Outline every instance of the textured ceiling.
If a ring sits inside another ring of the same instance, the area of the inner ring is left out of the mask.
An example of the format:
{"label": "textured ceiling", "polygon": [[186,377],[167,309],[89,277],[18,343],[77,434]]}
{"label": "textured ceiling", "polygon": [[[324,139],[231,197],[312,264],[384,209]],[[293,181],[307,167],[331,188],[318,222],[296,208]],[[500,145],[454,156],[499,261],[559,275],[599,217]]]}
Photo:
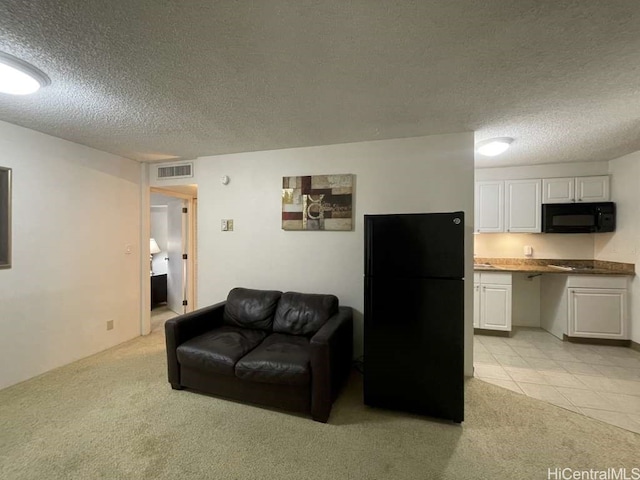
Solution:
{"label": "textured ceiling", "polygon": [[29,97],[0,96],[0,119],[136,160],[151,161],[218,154],[469,131],[476,131],[476,140],[499,136],[515,137],[514,147],[501,157],[476,159],[477,166],[487,166],[608,160],[640,149],[640,2],[636,0],[403,0],[326,0],[185,1],[171,0],[0,0],[0,49],[30,62],[47,73],[53,84]]}

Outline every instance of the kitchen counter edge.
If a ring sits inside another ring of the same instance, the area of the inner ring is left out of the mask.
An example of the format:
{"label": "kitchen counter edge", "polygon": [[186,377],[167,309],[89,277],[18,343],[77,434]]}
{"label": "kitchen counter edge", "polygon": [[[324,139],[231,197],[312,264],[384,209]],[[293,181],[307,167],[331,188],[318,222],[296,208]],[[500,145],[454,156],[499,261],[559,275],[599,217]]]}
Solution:
{"label": "kitchen counter edge", "polygon": [[[635,265],[623,263],[593,260],[523,259],[513,259],[513,262],[509,262],[510,259],[505,259],[475,258],[474,268],[474,272],[502,272],[523,273],[546,274],[581,275],[602,275],[625,276],[635,276]],[[566,265],[578,267],[590,266],[592,269],[567,270],[553,267],[549,265]],[[479,262],[484,265],[478,265]]]}

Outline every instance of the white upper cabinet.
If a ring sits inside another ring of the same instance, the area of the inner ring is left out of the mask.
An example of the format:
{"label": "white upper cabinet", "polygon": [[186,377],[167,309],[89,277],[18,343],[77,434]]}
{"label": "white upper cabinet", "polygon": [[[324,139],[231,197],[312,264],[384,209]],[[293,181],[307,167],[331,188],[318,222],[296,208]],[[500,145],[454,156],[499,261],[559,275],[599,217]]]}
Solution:
{"label": "white upper cabinet", "polygon": [[488,181],[475,182],[475,232],[480,233],[520,232],[535,233],[541,231],[541,179],[529,179],[527,180]]}
{"label": "white upper cabinet", "polygon": [[480,232],[495,233],[504,231],[504,181],[482,181],[475,184],[475,231]]}
{"label": "white upper cabinet", "polygon": [[542,203],[570,203],[574,201],[575,197],[575,177],[571,177],[569,178],[555,178],[543,179],[543,199]]}
{"label": "white upper cabinet", "polygon": [[542,203],[603,202],[610,201],[609,184],[609,176],[605,175],[603,176],[581,177],[553,178],[543,179],[543,188]]}
{"label": "white upper cabinet", "polygon": [[563,203],[582,202],[589,203],[610,201],[609,176],[601,176],[549,178],[541,179],[507,180],[479,181],[475,183],[475,233],[537,233],[541,232],[541,205],[547,203]]}
{"label": "white upper cabinet", "polygon": [[505,231],[512,233],[536,233],[541,232],[541,179],[528,179],[526,180],[505,180]]}
{"label": "white upper cabinet", "polygon": [[605,202],[610,200],[609,183],[609,176],[596,176],[592,177],[576,177],[576,201],[581,202]]}

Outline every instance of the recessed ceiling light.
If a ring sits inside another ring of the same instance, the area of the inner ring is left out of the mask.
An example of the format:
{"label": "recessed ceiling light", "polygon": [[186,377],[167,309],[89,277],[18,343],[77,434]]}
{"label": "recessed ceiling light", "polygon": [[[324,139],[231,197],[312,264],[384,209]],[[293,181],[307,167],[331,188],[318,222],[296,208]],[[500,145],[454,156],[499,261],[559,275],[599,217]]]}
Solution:
{"label": "recessed ceiling light", "polygon": [[0,52],[0,92],[3,93],[17,95],[24,95],[36,92],[40,88],[50,84],[50,80],[47,75],[32,65],[6,53]]}
{"label": "recessed ceiling light", "polygon": [[498,138],[494,138],[482,141],[476,144],[476,151],[480,154],[486,156],[496,156],[504,152],[508,149],[510,145],[513,141],[513,138],[505,137]]}

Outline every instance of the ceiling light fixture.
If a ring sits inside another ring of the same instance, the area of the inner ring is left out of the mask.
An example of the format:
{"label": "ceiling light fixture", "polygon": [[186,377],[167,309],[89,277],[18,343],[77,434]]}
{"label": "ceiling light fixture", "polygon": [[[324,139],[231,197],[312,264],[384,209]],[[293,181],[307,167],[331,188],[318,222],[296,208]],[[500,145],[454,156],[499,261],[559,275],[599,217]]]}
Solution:
{"label": "ceiling light fixture", "polygon": [[26,62],[6,53],[0,52],[0,92],[3,93],[17,95],[25,95],[33,93],[45,86],[50,84],[50,80],[47,75],[35,67]]}
{"label": "ceiling light fixture", "polygon": [[499,155],[507,150],[512,142],[513,142],[513,138],[505,137],[498,138],[494,138],[482,141],[476,144],[476,151],[480,154],[486,156],[495,156]]}

